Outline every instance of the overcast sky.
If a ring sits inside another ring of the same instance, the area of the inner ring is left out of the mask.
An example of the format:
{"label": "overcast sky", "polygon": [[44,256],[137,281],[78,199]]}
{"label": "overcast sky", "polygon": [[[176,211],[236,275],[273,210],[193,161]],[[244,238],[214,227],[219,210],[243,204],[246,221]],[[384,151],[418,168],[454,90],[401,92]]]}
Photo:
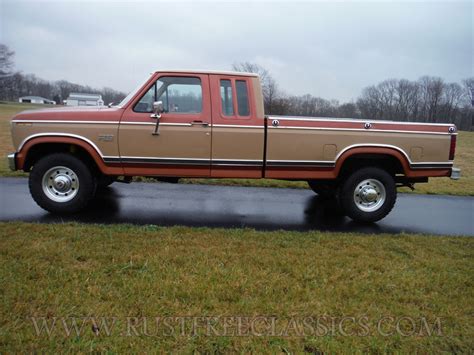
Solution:
{"label": "overcast sky", "polygon": [[196,68],[229,70],[233,62],[246,61],[255,62],[269,69],[281,88],[289,94],[311,94],[329,99],[352,100],[360,94],[362,88],[388,78],[416,79],[423,75],[441,76],[448,81],[458,81],[473,75],[473,1],[399,2],[231,2],[96,2],[92,1],[72,2],[20,1],[0,0],[0,40],[16,52],[16,69],[49,80],[63,79],[96,87],[108,86],[120,90],[129,91],[150,72],[162,68]]}

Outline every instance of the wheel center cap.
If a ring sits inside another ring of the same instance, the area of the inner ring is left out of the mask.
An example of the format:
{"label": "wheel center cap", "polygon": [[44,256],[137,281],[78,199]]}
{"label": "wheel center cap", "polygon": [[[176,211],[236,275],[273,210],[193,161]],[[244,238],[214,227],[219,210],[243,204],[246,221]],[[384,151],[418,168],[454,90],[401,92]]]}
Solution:
{"label": "wheel center cap", "polygon": [[366,189],[365,187],[361,193],[361,195],[362,199],[366,202],[373,202],[376,200],[377,196],[377,191],[372,187],[367,187]]}
{"label": "wheel center cap", "polygon": [[54,178],[54,187],[59,191],[64,192],[70,190],[71,186],[71,180],[67,177],[63,175],[59,175]]}

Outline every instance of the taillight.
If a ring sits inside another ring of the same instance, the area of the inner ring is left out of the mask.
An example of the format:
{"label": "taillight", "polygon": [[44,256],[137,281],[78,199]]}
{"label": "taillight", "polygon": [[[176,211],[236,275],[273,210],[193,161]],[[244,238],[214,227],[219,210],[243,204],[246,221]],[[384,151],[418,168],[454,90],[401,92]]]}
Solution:
{"label": "taillight", "polygon": [[456,135],[452,135],[451,138],[450,149],[449,156],[449,160],[454,160],[456,145]]}

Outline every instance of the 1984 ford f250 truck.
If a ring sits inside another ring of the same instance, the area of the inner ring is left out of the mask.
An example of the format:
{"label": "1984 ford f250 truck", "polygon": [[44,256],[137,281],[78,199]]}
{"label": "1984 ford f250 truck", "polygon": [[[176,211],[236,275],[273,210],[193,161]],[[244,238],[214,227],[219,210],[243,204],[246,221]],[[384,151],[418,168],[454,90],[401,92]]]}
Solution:
{"label": "1984 ford f250 truck", "polygon": [[182,177],[207,178],[264,178],[308,181],[310,188],[318,194],[336,200],[343,213],[355,220],[369,222],[379,220],[387,215],[396,203],[396,186],[427,182],[429,177],[459,177],[460,170],[453,168],[457,129],[453,124],[432,124],[346,119],[265,116],[261,86],[257,75],[251,73],[172,70],[155,72],[137,89],[116,106],[48,109],[21,112],[12,119],[11,126],[15,153],[8,156],[11,169],[30,172],[29,187],[34,200],[43,208],[54,213],[73,213],[82,209],[92,200],[97,188],[118,181],[129,181],[134,176],[150,176],[170,182]]}

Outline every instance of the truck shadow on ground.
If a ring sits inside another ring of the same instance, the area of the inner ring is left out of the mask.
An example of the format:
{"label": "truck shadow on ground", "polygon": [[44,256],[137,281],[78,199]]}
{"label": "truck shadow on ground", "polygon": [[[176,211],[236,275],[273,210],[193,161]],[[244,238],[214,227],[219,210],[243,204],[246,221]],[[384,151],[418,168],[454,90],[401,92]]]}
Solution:
{"label": "truck shadow on ground", "polygon": [[120,196],[116,190],[110,187],[106,187],[97,192],[96,196],[90,203],[85,210],[75,214],[69,215],[63,215],[59,216],[49,213],[40,219],[40,222],[51,223],[57,222],[58,220],[66,222],[97,223],[104,223],[108,224],[115,223],[124,223],[120,221],[121,217],[120,208]]}
{"label": "truck shadow on ground", "polygon": [[113,187],[108,187],[100,190],[87,209],[77,214],[58,216],[47,213],[38,222],[50,223],[65,222],[98,223],[106,224],[119,223],[127,223],[141,225],[146,225],[150,224],[164,226],[184,225],[194,227],[254,228],[258,230],[276,230],[281,229],[285,230],[306,231],[312,230],[375,233],[400,232],[392,228],[382,228],[375,223],[364,224],[352,221],[341,213],[337,206],[333,201],[322,198],[316,195],[308,198],[304,207],[303,215],[298,216],[297,220],[284,220],[267,214],[263,220],[249,215],[222,213],[196,209],[190,216],[190,206],[180,209],[166,210],[158,203],[151,206],[137,206],[133,208],[121,206],[121,192]]}
{"label": "truck shadow on ground", "polygon": [[[309,198],[305,207],[305,224],[308,229],[327,231],[361,232],[368,233],[388,233],[387,228],[382,228],[376,223],[366,223],[356,222],[345,216],[342,212],[336,201],[316,195],[310,198]],[[399,231],[390,227],[390,232],[396,233]]]}

